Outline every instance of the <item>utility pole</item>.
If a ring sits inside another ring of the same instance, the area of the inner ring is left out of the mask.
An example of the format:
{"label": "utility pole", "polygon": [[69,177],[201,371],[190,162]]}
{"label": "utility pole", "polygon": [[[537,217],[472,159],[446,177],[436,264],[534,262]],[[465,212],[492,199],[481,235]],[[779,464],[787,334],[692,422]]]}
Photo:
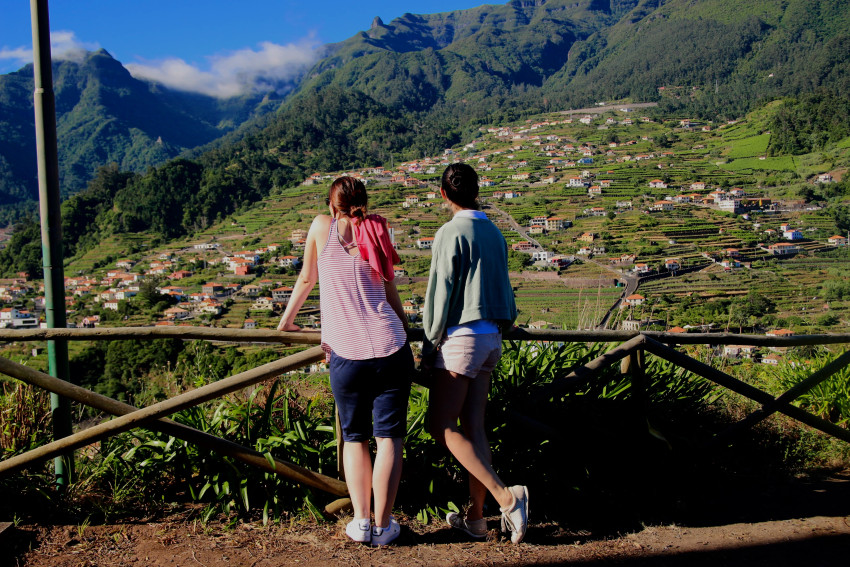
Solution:
{"label": "utility pole", "polygon": [[[34,101],[38,170],[39,198],[45,296],[45,313],[48,328],[63,328],[67,326],[66,320],[62,244],[55,105],[52,76],[48,7],[47,0],[30,0],[33,43],[34,83]],[[68,352],[66,339],[47,340],[50,376],[69,382]],[[51,393],[51,407],[54,438],[66,437],[72,433],[69,399]],[[73,475],[73,452],[54,459],[54,472],[57,486],[63,487],[69,484]]]}

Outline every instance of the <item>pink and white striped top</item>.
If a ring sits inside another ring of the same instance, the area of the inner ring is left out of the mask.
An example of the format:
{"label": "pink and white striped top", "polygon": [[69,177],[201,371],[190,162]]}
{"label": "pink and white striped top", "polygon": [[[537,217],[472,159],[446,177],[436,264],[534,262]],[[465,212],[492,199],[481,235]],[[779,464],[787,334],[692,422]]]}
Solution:
{"label": "pink and white striped top", "polygon": [[359,257],[348,254],[339,241],[336,219],[332,219],[327,243],[318,260],[321,312],[322,345],[326,352],[334,351],[337,355],[350,360],[360,360],[386,357],[397,351],[405,344],[407,339],[402,322],[387,300],[383,281],[378,273],[366,262]]}

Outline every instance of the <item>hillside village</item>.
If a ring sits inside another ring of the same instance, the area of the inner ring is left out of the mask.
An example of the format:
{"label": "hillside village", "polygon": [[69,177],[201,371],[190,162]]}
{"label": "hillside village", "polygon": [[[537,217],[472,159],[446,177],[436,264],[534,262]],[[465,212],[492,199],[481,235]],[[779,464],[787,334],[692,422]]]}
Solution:
{"label": "hillside village", "polygon": [[[679,280],[684,276],[716,280],[726,274],[775,268],[775,261],[797,259],[847,247],[848,238],[837,233],[829,218],[819,214],[819,207],[766,182],[771,171],[788,172],[788,159],[765,156],[767,139],[746,123],[704,124],[689,119],[671,123],[647,116],[633,117],[632,107],[624,106],[583,113],[564,112],[510,126],[483,128],[474,141],[432,156],[387,167],[316,173],[255,209],[203,233],[191,241],[171,243],[147,254],[140,250],[109,262],[71,262],[66,270],[65,288],[69,325],[89,327],[105,324],[203,325],[273,329],[291,294],[311,216],[324,211],[319,203],[333,178],[348,174],[364,181],[373,196],[373,210],[389,218],[392,237],[403,261],[395,270],[401,278],[405,310],[415,322],[418,317],[431,242],[438,227],[448,219],[438,188],[442,168],[455,161],[471,163],[479,172],[482,208],[501,229],[510,246],[521,324],[536,328],[656,328],[687,331],[649,309],[653,296],[671,293],[659,287],[657,295],[643,291],[644,281]],[[0,327],[33,328],[43,324],[43,286],[22,275],[0,282]],[[839,181],[846,170],[814,171],[804,182],[814,186]],[[318,326],[317,290],[300,315],[300,324]],[[754,351],[732,349],[724,356],[755,356]],[[264,208],[265,225],[248,228]],[[751,331],[794,332],[748,325]],[[282,213],[299,209],[296,223]],[[719,330],[718,325],[694,325],[703,330]]]}

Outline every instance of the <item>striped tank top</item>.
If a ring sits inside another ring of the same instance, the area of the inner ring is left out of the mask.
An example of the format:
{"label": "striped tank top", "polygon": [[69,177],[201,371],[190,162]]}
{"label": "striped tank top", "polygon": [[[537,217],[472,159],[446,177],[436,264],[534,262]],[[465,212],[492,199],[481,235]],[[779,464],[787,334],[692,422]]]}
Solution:
{"label": "striped tank top", "polygon": [[322,345],[326,352],[334,351],[338,356],[351,360],[360,360],[386,357],[400,349],[406,342],[407,338],[401,321],[387,300],[383,281],[378,273],[359,257],[348,254],[339,241],[336,219],[332,219],[327,243],[317,261],[319,275]]}

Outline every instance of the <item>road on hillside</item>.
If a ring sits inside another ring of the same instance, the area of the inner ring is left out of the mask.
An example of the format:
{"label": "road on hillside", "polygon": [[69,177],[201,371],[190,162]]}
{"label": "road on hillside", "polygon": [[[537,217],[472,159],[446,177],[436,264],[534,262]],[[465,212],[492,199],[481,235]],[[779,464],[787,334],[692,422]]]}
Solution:
{"label": "road on hillside", "polygon": [[[639,283],[639,278],[627,275],[605,263],[591,259],[587,259],[604,270],[616,273],[617,279],[625,281],[626,285],[623,292],[606,312],[596,327],[598,329],[604,329],[613,314],[619,309],[620,305],[625,298],[633,294],[637,290]],[[507,220],[510,227],[540,250],[544,249],[540,243],[529,235],[527,231],[515,221],[511,215],[489,202],[485,205],[498,213]],[[645,103],[650,105],[655,103]]]}
{"label": "road on hillside", "polygon": [[588,261],[592,262],[601,268],[616,273],[618,279],[626,282],[623,292],[605,314],[597,326],[597,329],[604,329],[611,317],[619,308],[624,299],[635,293],[640,282],[639,278],[635,276],[626,275],[622,272],[604,263],[590,258]]}
{"label": "road on hillside", "polygon": [[527,240],[539,249],[544,250],[541,244],[530,236],[526,230],[516,222],[510,214],[498,208],[490,202],[486,202],[486,206],[494,210],[507,219],[509,226],[519,233],[521,237]]}

